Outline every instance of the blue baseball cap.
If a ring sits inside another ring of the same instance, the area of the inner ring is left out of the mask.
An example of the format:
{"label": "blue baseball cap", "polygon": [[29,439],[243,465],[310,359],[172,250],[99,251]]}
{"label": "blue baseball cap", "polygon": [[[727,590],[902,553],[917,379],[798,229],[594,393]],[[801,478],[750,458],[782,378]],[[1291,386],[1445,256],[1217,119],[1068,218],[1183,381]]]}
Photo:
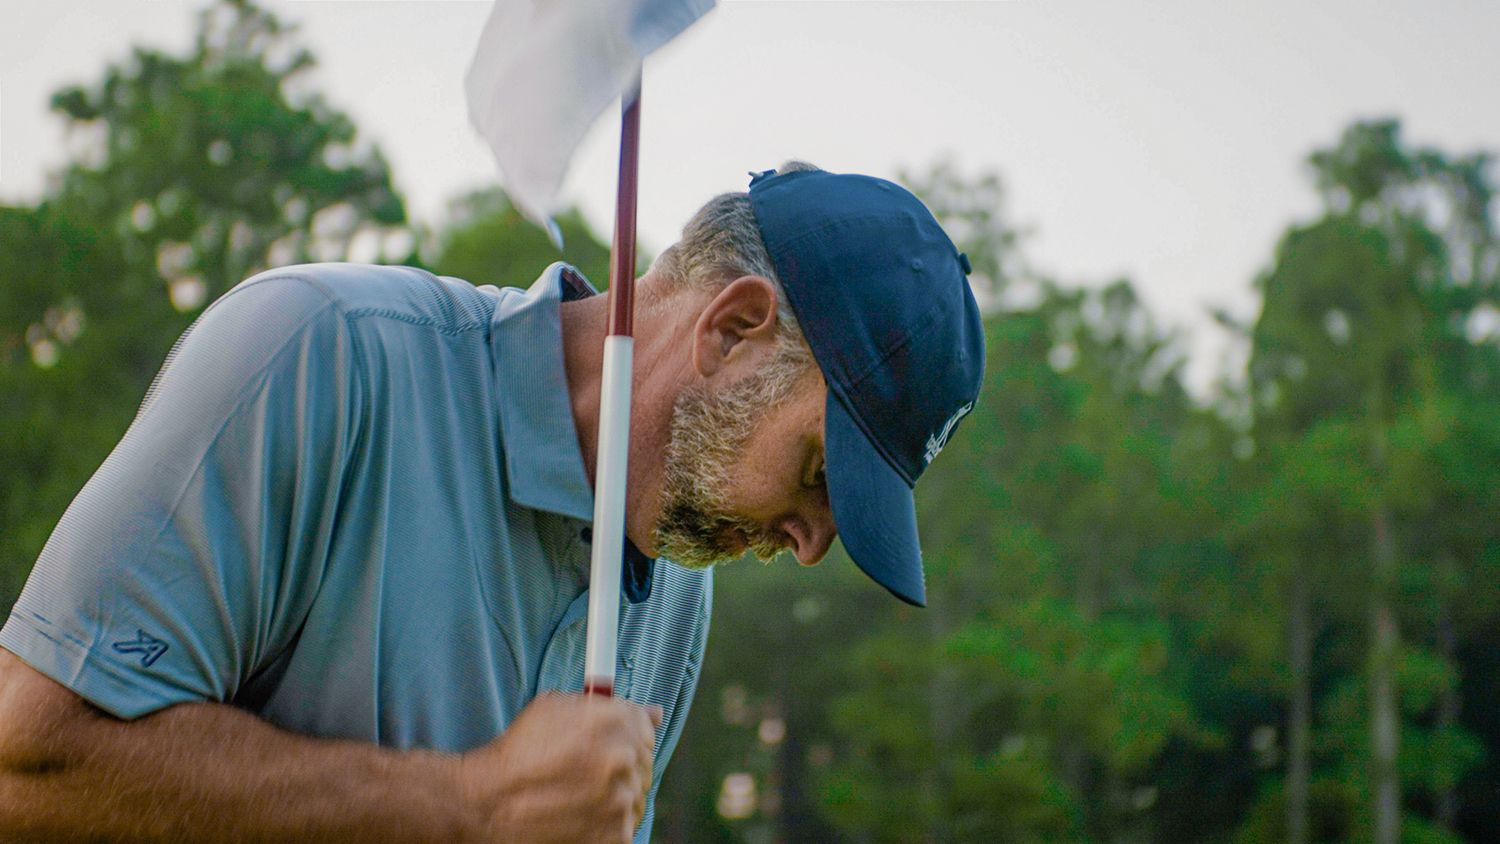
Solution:
{"label": "blue baseball cap", "polygon": [[982,381],[985,350],[980,312],[966,278],[970,266],[920,200],[900,186],[874,177],[813,170],[753,173],[749,194],[765,247],[828,387],[825,421],[826,476],[833,516],[846,552],[869,577],[909,604],[925,606],[925,589],[913,494],[914,483],[947,442],[961,419],[973,408]]}

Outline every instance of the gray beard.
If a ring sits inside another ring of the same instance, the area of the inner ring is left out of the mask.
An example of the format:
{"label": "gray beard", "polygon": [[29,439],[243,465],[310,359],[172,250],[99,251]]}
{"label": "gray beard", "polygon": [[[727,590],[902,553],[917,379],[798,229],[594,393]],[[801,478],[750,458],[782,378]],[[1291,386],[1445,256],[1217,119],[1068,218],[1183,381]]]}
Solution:
{"label": "gray beard", "polygon": [[789,395],[796,381],[779,368],[775,359],[762,370],[714,393],[699,385],[683,389],[674,403],[667,448],[664,457],[662,510],[654,530],[659,555],[689,568],[704,568],[741,556],[746,550],[767,563],[786,547],[786,536],[729,511],[728,494],[733,482],[734,467],[740,463],[757,422]]}

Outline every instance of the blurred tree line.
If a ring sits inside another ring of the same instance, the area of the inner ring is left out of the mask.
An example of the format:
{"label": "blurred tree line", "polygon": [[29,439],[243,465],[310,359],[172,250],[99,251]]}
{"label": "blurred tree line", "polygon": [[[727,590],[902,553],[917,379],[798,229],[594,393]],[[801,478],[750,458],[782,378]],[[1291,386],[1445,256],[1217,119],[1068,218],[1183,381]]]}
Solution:
{"label": "blurred tree line", "polygon": [[[1220,317],[1248,351],[1248,372],[1228,374],[1206,399],[1184,390],[1182,339],[1156,322],[1127,279],[1081,290],[1029,270],[997,176],[969,176],[942,162],[907,177],[975,261],[977,290],[989,309],[987,383],[980,404],[918,490],[931,605],[915,611],[874,588],[837,552],[817,570],[735,564],[721,570],[711,642],[693,714],[659,798],[657,836],[662,841],[1482,842],[1500,837],[1500,460],[1500,263],[1489,158],[1412,146],[1394,121],[1358,122],[1307,160],[1321,215],[1288,228],[1255,284],[1263,309],[1249,324]],[[602,285],[608,252],[575,212],[562,220],[569,252],[561,256],[493,190],[459,199],[438,231],[408,220],[384,159],[306,81],[313,60],[286,26],[246,0],[225,0],[203,11],[196,45],[184,56],[140,48],[93,84],[59,91],[52,101],[79,149],[36,206],[0,208],[0,594],[8,608],[60,513],[123,432],[172,343],[207,303],[259,268],[301,261],[362,259],[416,264],[478,283],[527,285],[550,260],[569,260]]]}

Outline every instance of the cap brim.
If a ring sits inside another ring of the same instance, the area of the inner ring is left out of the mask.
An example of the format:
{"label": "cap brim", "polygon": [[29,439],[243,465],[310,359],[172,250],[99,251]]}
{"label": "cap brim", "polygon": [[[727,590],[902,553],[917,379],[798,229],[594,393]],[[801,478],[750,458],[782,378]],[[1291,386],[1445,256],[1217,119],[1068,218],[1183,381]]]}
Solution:
{"label": "cap brim", "polygon": [[917,606],[925,606],[925,590],[912,487],[883,458],[834,394],[830,393],[827,400],[824,425],[826,460],[825,472],[834,519],[844,548],[861,570],[901,600]]}

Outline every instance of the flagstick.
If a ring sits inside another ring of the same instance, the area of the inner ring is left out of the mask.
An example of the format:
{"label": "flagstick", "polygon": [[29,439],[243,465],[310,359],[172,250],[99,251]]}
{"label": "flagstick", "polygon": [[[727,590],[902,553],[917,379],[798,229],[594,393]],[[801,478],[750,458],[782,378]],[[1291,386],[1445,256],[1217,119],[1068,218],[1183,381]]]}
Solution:
{"label": "flagstick", "polygon": [[595,502],[585,666],[585,693],[612,696],[614,687],[624,534],[633,348],[633,313],[640,108],[640,73],[622,99],[622,122],[616,217],[608,295],[610,310],[603,360],[595,493]]}

